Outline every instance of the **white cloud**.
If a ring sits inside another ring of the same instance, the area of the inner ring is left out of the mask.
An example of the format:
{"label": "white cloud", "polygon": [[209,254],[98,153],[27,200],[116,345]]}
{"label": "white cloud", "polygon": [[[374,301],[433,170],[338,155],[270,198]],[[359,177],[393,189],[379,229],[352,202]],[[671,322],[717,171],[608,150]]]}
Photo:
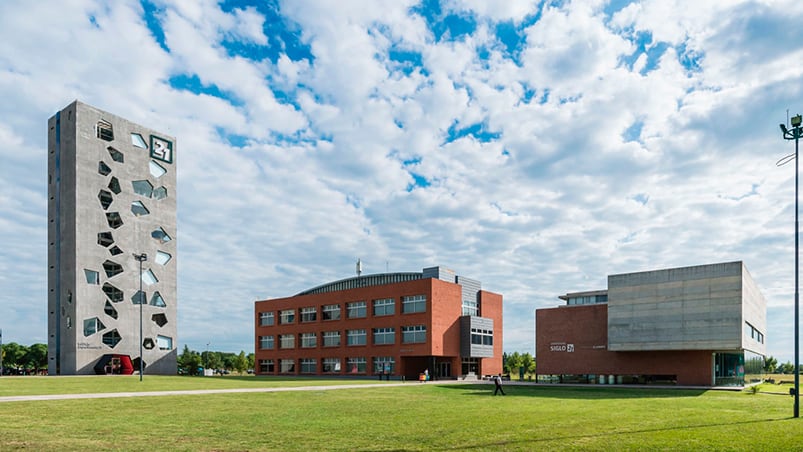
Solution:
{"label": "white cloud", "polygon": [[[435,40],[424,19],[412,13],[417,2],[287,2],[279,7],[283,17],[297,26],[298,45],[310,49],[310,59],[267,58],[273,37],[258,3],[224,12],[217,1],[160,3],[157,18],[168,50],[162,48],[148,27],[140,2],[1,2],[0,7],[0,186],[0,231],[9,244],[0,261],[0,319],[14,319],[6,328],[7,340],[45,343],[46,189],[46,119],[75,98],[177,136],[179,177],[179,331],[181,342],[197,349],[251,350],[254,299],[288,296],[315,285],[351,275],[357,256],[365,262],[365,272],[412,271],[444,264],[505,297],[505,350],[534,352],[533,310],[558,304],[559,293],[605,287],[607,274],[743,259],[769,301],[772,325],[767,333],[770,353],[787,361],[792,341],[780,314],[791,305],[793,171],[773,164],[793,148],[779,137],[778,125],[800,95],[801,53],[799,24],[803,9],[795,2],[639,2],[606,17],[603,2],[565,2],[560,8],[524,2],[447,1],[443,11],[474,16],[477,30],[459,40]],[[540,19],[526,28],[520,58],[514,59],[496,43],[494,23],[531,17],[541,7]],[[421,58],[408,73],[398,70],[388,54],[392,48]],[[450,127],[459,130],[481,123],[490,137],[465,136],[448,143]],[[170,84],[175,76],[197,77],[204,94]],[[637,33],[653,35],[639,56]],[[431,184],[414,187],[413,172]],[[244,142],[232,146],[229,135],[241,136]]]}

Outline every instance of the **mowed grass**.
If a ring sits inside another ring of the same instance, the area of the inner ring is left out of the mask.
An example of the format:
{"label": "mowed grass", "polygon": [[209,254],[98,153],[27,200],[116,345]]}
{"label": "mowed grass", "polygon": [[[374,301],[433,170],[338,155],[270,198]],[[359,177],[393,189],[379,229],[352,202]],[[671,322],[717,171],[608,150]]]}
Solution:
{"label": "mowed grass", "polygon": [[34,377],[0,377],[0,396],[102,393],[125,392],[140,392],[186,390],[287,387],[327,385],[362,384],[375,384],[379,381],[375,379],[337,379],[305,378],[301,377],[292,379],[273,377],[238,376],[212,377],[166,376],[151,376],[146,374],[140,382],[139,375]]}
{"label": "mowed grass", "polygon": [[[291,391],[0,403],[0,450],[275,450],[279,451],[488,450],[736,450],[790,451],[803,449],[803,422],[792,418],[792,398],[760,393],[596,387],[555,387],[506,385],[507,396],[492,396],[493,386],[485,384],[410,383],[400,386],[383,386],[352,389]],[[285,382],[272,381],[282,386],[310,383],[293,379]],[[0,383],[4,387],[10,383],[4,378]]]}

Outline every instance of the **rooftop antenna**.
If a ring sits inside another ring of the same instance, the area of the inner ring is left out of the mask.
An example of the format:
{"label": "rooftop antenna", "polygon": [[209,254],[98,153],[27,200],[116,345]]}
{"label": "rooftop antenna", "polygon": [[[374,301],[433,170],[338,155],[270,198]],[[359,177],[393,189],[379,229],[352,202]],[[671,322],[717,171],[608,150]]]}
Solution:
{"label": "rooftop antenna", "polygon": [[356,263],[356,271],[358,278],[361,274],[362,272],[362,264],[360,259],[358,258],[357,262]]}

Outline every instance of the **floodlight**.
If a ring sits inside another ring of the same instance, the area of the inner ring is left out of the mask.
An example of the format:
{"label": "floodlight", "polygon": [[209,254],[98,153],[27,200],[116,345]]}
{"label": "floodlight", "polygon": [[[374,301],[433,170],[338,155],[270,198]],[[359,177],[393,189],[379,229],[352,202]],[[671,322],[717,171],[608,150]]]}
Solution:
{"label": "floodlight", "polygon": [[803,117],[799,114],[797,115],[792,117],[790,121],[791,121],[791,125],[794,127],[800,127],[803,122]]}
{"label": "floodlight", "polygon": [[781,127],[782,132],[784,135],[788,134],[788,130],[785,124],[780,124],[780,129]]}

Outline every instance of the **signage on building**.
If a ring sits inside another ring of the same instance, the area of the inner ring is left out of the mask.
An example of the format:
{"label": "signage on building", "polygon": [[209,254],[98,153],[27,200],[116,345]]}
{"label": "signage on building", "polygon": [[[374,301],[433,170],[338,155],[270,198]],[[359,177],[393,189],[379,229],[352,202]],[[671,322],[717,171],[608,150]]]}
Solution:
{"label": "signage on building", "polygon": [[150,135],[150,156],[155,159],[168,163],[173,163],[173,143],[170,141],[154,135]]}
{"label": "signage on building", "polygon": [[563,342],[554,342],[550,344],[550,352],[565,352],[570,353],[574,352],[574,344],[570,344]]}

